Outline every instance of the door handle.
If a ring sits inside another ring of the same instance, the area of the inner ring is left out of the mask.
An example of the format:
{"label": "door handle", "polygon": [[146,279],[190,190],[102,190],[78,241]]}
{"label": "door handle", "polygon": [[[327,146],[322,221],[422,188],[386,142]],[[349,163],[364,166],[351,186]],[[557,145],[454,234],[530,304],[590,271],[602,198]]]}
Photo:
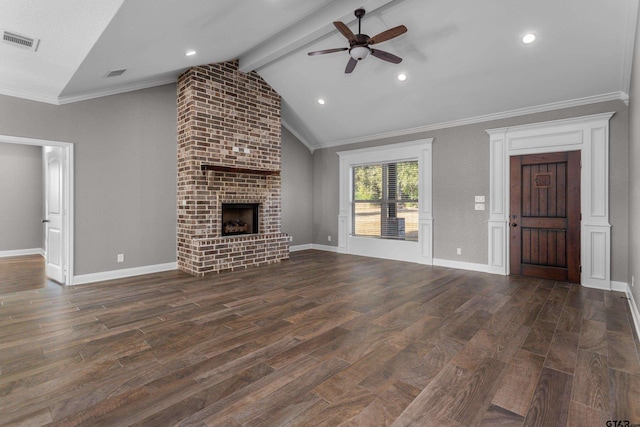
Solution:
{"label": "door handle", "polygon": [[51,222],[47,219],[44,219],[40,222],[44,223],[48,223]]}
{"label": "door handle", "polygon": [[511,225],[510,223],[511,227],[517,227],[517,223],[511,223]]}

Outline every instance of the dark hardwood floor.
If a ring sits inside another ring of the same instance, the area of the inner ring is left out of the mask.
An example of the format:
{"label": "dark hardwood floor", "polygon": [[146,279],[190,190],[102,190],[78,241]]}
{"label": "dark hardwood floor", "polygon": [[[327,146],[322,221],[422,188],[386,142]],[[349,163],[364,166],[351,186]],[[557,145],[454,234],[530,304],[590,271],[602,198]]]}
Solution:
{"label": "dark hardwood floor", "polygon": [[48,279],[45,274],[45,263],[44,258],[40,255],[27,255],[29,256],[5,257],[0,259],[0,294],[29,290],[48,288],[58,288],[60,285]]}
{"label": "dark hardwood floor", "polygon": [[608,419],[640,423],[640,362],[627,301],[621,293],[599,291],[565,283],[517,277],[506,277],[314,251],[294,252],[288,262],[201,278],[170,272],[70,288],[51,287],[0,294],[0,425],[118,426],[476,426],[605,426]]}

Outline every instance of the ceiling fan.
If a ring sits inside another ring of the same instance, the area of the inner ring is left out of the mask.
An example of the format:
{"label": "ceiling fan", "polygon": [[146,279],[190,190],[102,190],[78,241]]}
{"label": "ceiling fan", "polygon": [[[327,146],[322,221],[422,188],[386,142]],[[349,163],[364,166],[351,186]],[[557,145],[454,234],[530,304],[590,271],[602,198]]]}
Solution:
{"label": "ceiling fan", "polygon": [[370,48],[371,45],[383,42],[389,40],[407,32],[407,28],[403,25],[398,26],[385,31],[373,37],[361,33],[361,20],[365,13],[365,9],[357,9],[354,13],[358,21],[358,34],[354,35],[353,33],[343,22],[337,21],[333,23],[340,33],[346,37],[349,41],[349,47],[328,49],[317,51],[309,52],[308,55],[313,56],[349,50],[350,58],[345,69],[345,73],[351,73],[359,61],[364,59],[370,54],[380,59],[396,64],[401,62],[402,58],[387,52],[380,50]]}

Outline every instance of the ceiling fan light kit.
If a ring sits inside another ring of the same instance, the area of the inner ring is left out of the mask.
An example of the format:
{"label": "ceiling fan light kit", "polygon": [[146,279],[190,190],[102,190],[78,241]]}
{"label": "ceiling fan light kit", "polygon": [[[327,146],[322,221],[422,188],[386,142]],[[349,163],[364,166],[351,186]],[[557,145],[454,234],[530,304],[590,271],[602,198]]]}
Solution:
{"label": "ceiling fan light kit", "polygon": [[355,46],[349,50],[349,53],[352,58],[357,60],[361,60],[366,58],[370,52],[369,48],[368,48],[364,46]]}
{"label": "ceiling fan light kit", "polygon": [[361,20],[365,13],[365,9],[357,9],[354,13],[358,21],[358,34],[354,34],[345,24],[339,21],[333,22],[336,28],[349,42],[349,48],[336,48],[310,52],[307,54],[312,56],[338,52],[348,50],[350,57],[344,72],[348,74],[353,71],[358,62],[366,58],[369,54],[382,60],[396,64],[401,62],[402,58],[385,51],[370,48],[371,45],[389,40],[407,32],[407,28],[403,25],[398,26],[385,31],[373,37],[363,34],[361,30]]}

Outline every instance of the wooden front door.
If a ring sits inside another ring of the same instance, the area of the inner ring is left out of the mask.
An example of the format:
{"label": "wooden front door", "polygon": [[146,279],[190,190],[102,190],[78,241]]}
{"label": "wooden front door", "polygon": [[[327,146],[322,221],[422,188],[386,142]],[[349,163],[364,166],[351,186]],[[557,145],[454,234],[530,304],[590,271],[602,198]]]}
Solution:
{"label": "wooden front door", "polygon": [[580,283],[580,151],[538,154],[511,157],[510,182],[511,187],[510,214],[510,272],[514,274],[576,283]]}

